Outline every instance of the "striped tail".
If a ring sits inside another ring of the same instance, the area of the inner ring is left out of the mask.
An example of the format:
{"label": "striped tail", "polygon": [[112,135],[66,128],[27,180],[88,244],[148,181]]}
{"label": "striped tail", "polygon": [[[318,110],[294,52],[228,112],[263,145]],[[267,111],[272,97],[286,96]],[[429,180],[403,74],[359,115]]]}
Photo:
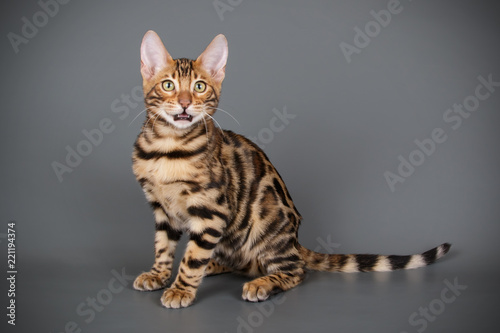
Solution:
{"label": "striped tail", "polygon": [[365,254],[324,254],[315,252],[298,245],[299,253],[306,264],[306,268],[310,270],[336,272],[365,272],[374,271],[378,272],[385,271],[391,271],[399,269],[410,269],[422,267],[431,264],[446,254],[449,250],[451,246],[449,243],[445,243],[421,254],[409,255],[387,255]]}

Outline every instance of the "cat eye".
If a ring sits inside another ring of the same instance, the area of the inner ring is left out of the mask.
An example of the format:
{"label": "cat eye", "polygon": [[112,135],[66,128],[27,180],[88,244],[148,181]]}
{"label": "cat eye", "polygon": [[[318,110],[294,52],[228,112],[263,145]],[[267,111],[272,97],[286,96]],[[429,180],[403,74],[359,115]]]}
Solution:
{"label": "cat eye", "polygon": [[170,91],[174,90],[175,86],[173,82],[170,80],[165,80],[167,81],[163,81],[162,86],[162,88],[166,91]]}
{"label": "cat eye", "polygon": [[201,81],[197,81],[195,84],[194,89],[196,92],[201,93],[205,91],[206,89],[206,85],[205,83]]}

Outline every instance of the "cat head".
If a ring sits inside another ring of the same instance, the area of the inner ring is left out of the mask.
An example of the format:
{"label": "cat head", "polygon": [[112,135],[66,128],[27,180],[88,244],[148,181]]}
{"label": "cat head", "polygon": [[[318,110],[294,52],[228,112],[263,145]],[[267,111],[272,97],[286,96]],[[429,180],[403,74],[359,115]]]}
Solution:
{"label": "cat head", "polygon": [[143,79],[143,86],[146,106],[155,118],[161,118],[176,128],[185,129],[203,120],[206,115],[212,116],[218,104],[221,87],[225,74],[225,69],[228,53],[227,41],[223,34],[216,36],[201,55],[195,60],[183,58],[173,59],[167,51],[158,35],[153,31],[148,31],[143,38],[141,48],[141,72]]}

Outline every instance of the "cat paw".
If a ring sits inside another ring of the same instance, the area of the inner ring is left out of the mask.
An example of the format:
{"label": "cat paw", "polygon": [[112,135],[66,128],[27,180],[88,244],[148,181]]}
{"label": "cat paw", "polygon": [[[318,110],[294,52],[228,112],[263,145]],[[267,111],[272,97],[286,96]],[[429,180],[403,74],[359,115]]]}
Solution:
{"label": "cat paw", "polygon": [[141,291],[151,291],[160,289],[165,288],[167,284],[171,273],[165,272],[160,273],[154,272],[146,272],[139,275],[135,280],[133,284],[134,289]]}
{"label": "cat paw", "polygon": [[271,294],[272,290],[272,286],[259,282],[255,282],[251,281],[244,284],[242,296],[243,300],[252,302],[256,302],[265,301]]}
{"label": "cat paw", "polygon": [[183,290],[172,288],[165,290],[162,297],[161,301],[164,307],[169,308],[176,308],[187,307],[193,303],[195,296],[193,293]]}

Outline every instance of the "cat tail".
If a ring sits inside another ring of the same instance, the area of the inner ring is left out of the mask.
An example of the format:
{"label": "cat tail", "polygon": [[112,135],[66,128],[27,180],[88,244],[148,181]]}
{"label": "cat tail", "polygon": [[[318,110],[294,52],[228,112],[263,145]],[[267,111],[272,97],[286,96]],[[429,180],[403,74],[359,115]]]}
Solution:
{"label": "cat tail", "polygon": [[328,254],[318,253],[303,247],[299,243],[297,248],[301,257],[305,262],[305,267],[310,270],[336,272],[346,272],[391,271],[399,269],[410,269],[422,267],[431,264],[446,254],[449,250],[451,246],[448,242],[436,247],[421,254],[407,255],[388,255],[366,254]]}

